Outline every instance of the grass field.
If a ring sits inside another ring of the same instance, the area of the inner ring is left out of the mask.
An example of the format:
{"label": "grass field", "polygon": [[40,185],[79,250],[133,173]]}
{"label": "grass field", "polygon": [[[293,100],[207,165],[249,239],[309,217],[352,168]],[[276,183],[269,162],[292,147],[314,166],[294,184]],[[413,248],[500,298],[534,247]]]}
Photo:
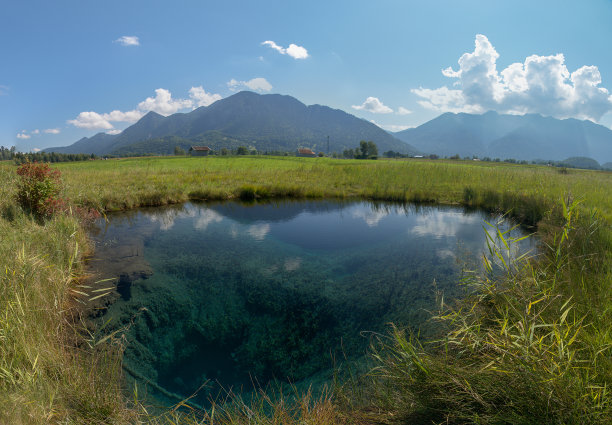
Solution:
{"label": "grass field", "polygon": [[[461,307],[442,307],[437,319],[449,329],[445,341],[425,345],[399,330],[391,332],[372,348],[372,370],[322,398],[303,397],[280,399],[262,398],[251,407],[234,401],[199,419],[183,417],[183,421],[197,423],[610,423],[612,404],[609,386],[612,381],[612,173],[574,169],[563,173],[552,167],[466,161],[392,160],[365,161],[279,157],[221,157],[199,158],[163,157],[65,163],[53,166],[63,174],[64,194],[73,204],[108,211],[194,200],[292,198],[350,198],[468,205],[510,213],[527,224],[537,224],[542,244],[540,258],[509,265],[502,277],[473,276],[469,283],[476,291]],[[71,314],[83,256],[89,250],[84,230],[75,218],[62,216],[40,223],[23,213],[15,204],[16,166],[0,162],[0,340],[0,423],[131,423],[142,420],[172,423],[183,413],[175,412],[154,420],[141,406],[120,397],[120,362],[117,349],[107,342],[95,345]]]}

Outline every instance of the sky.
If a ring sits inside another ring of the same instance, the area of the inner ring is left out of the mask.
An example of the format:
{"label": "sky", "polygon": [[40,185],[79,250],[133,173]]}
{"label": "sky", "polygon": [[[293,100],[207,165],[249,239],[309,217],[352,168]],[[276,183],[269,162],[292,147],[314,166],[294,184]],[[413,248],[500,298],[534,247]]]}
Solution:
{"label": "sky", "polygon": [[117,134],[151,110],[163,115],[194,110],[242,90],[290,95],[307,104],[321,104],[346,111],[392,132],[415,127],[445,112],[483,113],[490,110],[514,114],[534,113],[561,118],[589,119],[612,129],[612,0],[564,1],[429,0],[425,1],[393,0],[258,1],[78,0],[2,0],[0,11],[0,146],[16,146],[19,151],[34,151],[53,146],[65,146],[100,132]]}

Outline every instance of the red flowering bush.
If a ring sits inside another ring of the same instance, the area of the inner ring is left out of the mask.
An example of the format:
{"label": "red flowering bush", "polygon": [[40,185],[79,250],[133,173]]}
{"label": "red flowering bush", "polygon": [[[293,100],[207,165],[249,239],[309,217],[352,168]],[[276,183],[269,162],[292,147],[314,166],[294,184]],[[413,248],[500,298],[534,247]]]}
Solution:
{"label": "red flowering bush", "polygon": [[27,162],[18,167],[17,174],[21,177],[18,182],[17,201],[23,209],[39,217],[48,217],[58,212],[66,210],[66,201],[58,197],[61,189],[61,185],[60,172],[51,168],[48,163],[31,162]]}

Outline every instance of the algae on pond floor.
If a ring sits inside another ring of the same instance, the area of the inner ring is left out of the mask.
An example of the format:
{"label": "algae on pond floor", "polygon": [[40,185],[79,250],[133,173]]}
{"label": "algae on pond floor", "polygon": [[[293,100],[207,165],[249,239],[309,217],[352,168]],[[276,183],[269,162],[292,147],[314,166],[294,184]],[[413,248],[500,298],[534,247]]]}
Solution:
{"label": "algae on pond floor", "polygon": [[[368,344],[368,337],[362,331],[382,332],[388,322],[420,328],[422,333],[433,333],[427,310],[435,308],[435,290],[443,290],[447,298],[458,297],[462,290],[457,283],[461,267],[457,255],[467,258],[484,250],[485,242],[481,213],[467,213],[447,208],[425,208],[418,210],[395,206],[378,207],[364,203],[349,204],[305,202],[277,206],[265,205],[243,206],[238,204],[200,205],[188,204],[180,208],[145,210],[131,220],[128,229],[120,222],[121,231],[114,229],[112,220],[105,234],[112,238],[120,234],[142,242],[144,257],[154,272],[130,281],[129,290],[105,308],[99,320],[108,323],[107,330],[126,329],[125,365],[136,380],[155,383],[150,391],[160,399],[159,390],[187,397],[207,383],[194,400],[202,405],[221,388],[251,390],[255,381],[262,385],[273,380],[303,381],[331,370],[333,358],[362,356]],[[127,248],[117,247],[117,255]]]}

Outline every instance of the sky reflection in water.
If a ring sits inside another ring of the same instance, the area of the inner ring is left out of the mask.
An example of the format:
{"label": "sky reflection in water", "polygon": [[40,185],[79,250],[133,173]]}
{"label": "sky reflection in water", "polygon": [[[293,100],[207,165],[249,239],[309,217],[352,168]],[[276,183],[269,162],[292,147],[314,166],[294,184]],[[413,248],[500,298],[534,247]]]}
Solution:
{"label": "sky reflection in water", "polygon": [[323,202],[318,201],[245,205],[236,203],[196,204],[142,210],[111,216],[109,223],[101,223],[94,235],[98,248],[91,265],[100,278],[120,277],[120,293],[97,320],[108,323],[108,330],[127,328],[125,359],[128,380],[150,383],[150,392],[160,400],[172,404],[171,392],[179,396],[191,395],[203,382],[210,381],[194,400],[203,404],[221,388],[251,388],[251,377],[263,384],[274,379],[321,383],[330,377],[331,353],[341,359],[341,349],[355,359],[363,355],[369,340],[362,331],[384,332],[389,322],[420,329],[424,336],[436,332],[426,313],[435,307],[435,290],[444,291],[446,300],[460,295],[459,276],[464,262],[475,268],[487,243],[483,220],[496,221],[480,212],[466,212],[455,208],[406,206],[387,204]]}

